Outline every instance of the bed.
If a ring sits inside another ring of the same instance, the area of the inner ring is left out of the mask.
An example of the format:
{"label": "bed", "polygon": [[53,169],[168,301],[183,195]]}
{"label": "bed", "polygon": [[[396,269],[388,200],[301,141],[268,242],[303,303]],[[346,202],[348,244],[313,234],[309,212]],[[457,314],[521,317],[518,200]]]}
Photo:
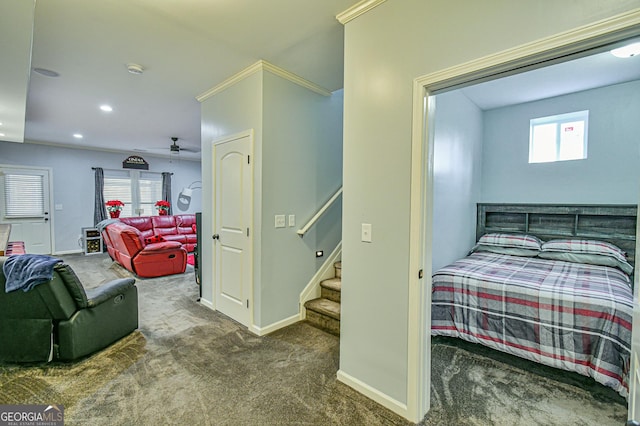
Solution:
{"label": "bed", "polygon": [[636,206],[582,206],[479,204],[478,208],[477,243],[468,256],[440,269],[432,277],[432,334],[459,338],[546,365],[578,373],[587,376],[627,397],[630,358],[633,299],[632,278],[635,249]]}

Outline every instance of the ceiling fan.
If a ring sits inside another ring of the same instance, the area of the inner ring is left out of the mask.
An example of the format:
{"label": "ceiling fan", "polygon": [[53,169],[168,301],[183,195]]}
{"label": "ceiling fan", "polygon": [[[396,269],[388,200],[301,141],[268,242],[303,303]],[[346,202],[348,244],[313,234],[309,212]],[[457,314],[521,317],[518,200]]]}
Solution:
{"label": "ceiling fan", "polygon": [[172,143],[170,146],[170,151],[173,155],[173,153],[178,154],[182,151],[191,152],[196,152],[194,153],[200,152],[200,149],[187,147],[182,147],[176,143],[180,139],[177,137],[171,137]]}

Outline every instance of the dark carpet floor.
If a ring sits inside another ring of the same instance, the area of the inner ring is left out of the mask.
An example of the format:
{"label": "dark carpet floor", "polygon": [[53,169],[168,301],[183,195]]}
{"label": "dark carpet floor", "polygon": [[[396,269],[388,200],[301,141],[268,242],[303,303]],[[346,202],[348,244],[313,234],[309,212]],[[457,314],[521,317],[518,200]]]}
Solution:
{"label": "dark carpet floor", "polygon": [[[40,365],[0,365],[0,404],[62,404],[65,408],[66,425],[404,425],[408,422],[335,380],[339,364],[339,338],[316,329],[303,321],[263,337],[257,337],[232,320],[197,303],[198,289],[193,278],[193,268],[189,266],[185,274],[155,279],[138,279],[140,322],[139,330],[104,350],[78,362]],[[626,416],[624,401],[585,388],[581,385],[526,371],[506,361],[479,354],[476,350],[444,341],[434,341],[432,352],[432,409],[424,420],[424,425],[622,425]],[[86,256],[63,256],[87,287],[115,278],[129,275],[103,255]]]}

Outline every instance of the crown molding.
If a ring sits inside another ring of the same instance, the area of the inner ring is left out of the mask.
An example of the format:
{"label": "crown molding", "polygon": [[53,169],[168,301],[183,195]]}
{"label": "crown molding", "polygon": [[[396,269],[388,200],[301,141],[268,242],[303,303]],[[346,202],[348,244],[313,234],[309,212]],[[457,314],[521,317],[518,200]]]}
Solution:
{"label": "crown molding", "polygon": [[200,102],[201,102],[230,87],[241,81],[262,69],[262,61],[259,61],[228,78],[219,84],[204,92],[195,98]]}
{"label": "crown molding", "polygon": [[336,18],[343,25],[376,7],[382,3],[387,0],[363,0],[337,15]]}
{"label": "crown molding", "polygon": [[307,89],[324,96],[331,96],[331,91],[299,76],[283,69],[264,60],[260,60],[208,90],[195,97],[200,103],[220,92],[234,85],[255,73],[259,71],[267,71],[281,77]]}
{"label": "crown molding", "polygon": [[442,70],[415,79],[421,86],[429,86],[430,91],[453,87],[466,82],[483,78],[528,66],[542,65],[547,61],[561,57],[579,54],[626,38],[635,37],[640,34],[640,7],[627,12],[548,37]]}

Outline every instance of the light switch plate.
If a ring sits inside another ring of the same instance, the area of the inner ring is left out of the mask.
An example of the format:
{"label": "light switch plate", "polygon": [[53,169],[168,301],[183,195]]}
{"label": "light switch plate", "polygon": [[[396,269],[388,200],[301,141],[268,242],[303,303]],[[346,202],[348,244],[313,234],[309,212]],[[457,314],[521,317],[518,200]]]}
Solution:
{"label": "light switch plate", "polygon": [[285,215],[275,215],[275,228],[284,228],[286,225],[285,219]]}
{"label": "light switch plate", "polygon": [[288,226],[290,227],[294,227],[295,225],[295,215],[291,214],[288,217]]}
{"label": "light switch plate", "polygon": [[367,223],[362,223],[361,232],[361,238],[362,242],[372,242],[372,225]]}

